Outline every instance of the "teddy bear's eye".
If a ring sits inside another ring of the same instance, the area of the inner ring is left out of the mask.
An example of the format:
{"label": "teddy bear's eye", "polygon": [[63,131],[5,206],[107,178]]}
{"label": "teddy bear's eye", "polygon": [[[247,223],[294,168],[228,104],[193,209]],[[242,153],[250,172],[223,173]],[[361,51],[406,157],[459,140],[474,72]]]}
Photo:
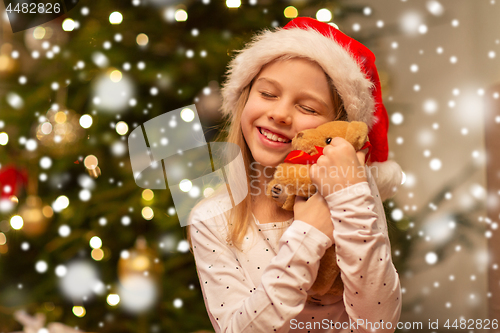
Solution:
{"label": "teddy bear's eye", "polygon": [[332,138],[327,138],[325,142],[327,143],[325,144],[330,144],[332,140]]}

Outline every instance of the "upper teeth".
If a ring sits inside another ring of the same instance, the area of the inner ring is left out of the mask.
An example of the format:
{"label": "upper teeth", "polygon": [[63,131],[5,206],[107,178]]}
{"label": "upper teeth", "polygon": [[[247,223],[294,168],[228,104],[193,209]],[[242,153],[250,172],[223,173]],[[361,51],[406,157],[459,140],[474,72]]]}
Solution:
{"label": "upper teeth", "polygon": [[260,132],[270,140],[273,141],[282,142],[286,143],[290,141],[277,136],[277,135],[270,132],[262,128]]}

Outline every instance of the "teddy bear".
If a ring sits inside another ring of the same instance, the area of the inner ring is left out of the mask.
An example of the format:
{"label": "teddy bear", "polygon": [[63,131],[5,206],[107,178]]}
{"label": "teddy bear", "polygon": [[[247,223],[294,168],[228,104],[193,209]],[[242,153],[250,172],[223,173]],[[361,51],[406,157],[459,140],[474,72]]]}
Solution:
{"label": "teddy bear", "polygon": [[[315,163],[322,154],[324,147],[330,144],[333,137],[342,137],[352,145],[356,151],[362,150],[371,147],[368,138],[368,126],[363,122],[331,121],[314,129],[310,129],[299,132],[293,139],[291,145],[293,150],[286,158],[284,162],[277,166],[272,181],[268,184],[266,194],[274,199],[279,206],[286,210],[293,210],[296,195],[307,197],[314,195],[318,190],[309,177],[309,167]],[[308,293],[308,301],[315,300],[314,296],[331,295],[343,295],[343,285],[340,275],[340,270],[336,262],[335,246],[331,246],[326,251],[320,262],[317,278]]]}

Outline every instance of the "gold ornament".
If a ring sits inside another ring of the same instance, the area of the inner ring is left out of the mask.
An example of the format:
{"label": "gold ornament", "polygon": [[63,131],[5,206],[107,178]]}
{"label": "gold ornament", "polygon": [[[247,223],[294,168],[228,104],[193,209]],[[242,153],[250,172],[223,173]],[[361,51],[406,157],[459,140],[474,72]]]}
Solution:
{"label": "gold ornament", "polygon": [[3,43],[0,48],[0,77],[8,76],[16,70],[18,66],[16,60],[12,58],[11,52],[14,50],[12,44],[8,43]]}
{"label": "gold ornament", "polygon": [[159,262],[155,262],[156,256],[155,252],[152,249],[148,248],[146,241],[144,237],[138,237],[134,248],[128,251],[128,255],[126,258],[122,255],[118,262],[118,278],[123,283],[127,279],[135,275],[143,276],[147,276],[154,279],[158,279],[161,275],[162,271],[162,267]]}
{"label": "gold ornament", "polygon": [[60,24],[58,25],[54,20],[53,22],[49,22],[30,29],[25,30],[24,35],[24,43],[26,47],[29,51],[36,51],[40,52],[44,54],[51,51],[54,55],[60,52],[60,50],[67,42],[69,38],[68,34],[61,31]]}
{"label": "gold ornament", "polygon": [[51,109],[45,114],[46,120],[36,125],[36,137],[44,146],[56,148],[53,151],[60,154],[64,153],[71,144],[84,136],[85,132],[79,123],[79,116],[73,110],[63,109],[57,110]]}
{"label": "gold ornament", "polygon": [[47,206],[43,206],[41,198],[35,195],[29,195],[26,200],[26,203],[22,205],[19,209],[19,215],[23,218],[24,224],[22,231],[29,236],[34,237],[39,235],[43,233],[46,229],[52,213],[52,209],[47,209]]}

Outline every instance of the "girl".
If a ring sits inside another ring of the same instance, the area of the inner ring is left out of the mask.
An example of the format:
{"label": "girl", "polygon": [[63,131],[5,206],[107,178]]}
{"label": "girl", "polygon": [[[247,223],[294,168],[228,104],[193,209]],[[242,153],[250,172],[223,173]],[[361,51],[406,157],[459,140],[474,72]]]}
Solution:
{"label": "girl", "polygon": [[[221,214],[208,220],[196,207],[191,213],[188,230],[207,311],[216,332],[394,332],[400,314],[401,298],[399,278],[393,265],[382,200],[391,195],[401,180],[401,171],[395,162],[387,161],[387,136],[388,118],[381,99],[380,85],[373,54],[364,46],[327,24],[308,18],[296,18],[283,28],[260,33],[231,61],[223,91],[223,112],[229,119],[226,141],[239,144],[246,167],[249,196],[228,213],[223,210],[229,202],[221,196],[212,197],[199,204]],[[272,179],[274,169],[291,150],[291,139],[302,130],[313,128],[332,120],[363,121],[370,127],[369,137],[373,147],[369,161],[373,176],[364,165],[366,152],[358,152],[344,139],[335,137],[311,170],[313,183],[321,190],[308,200],[297,198],[293,212],[282,210],[265,195],[266,184]],[[327,248],[336,246],[337,260],[344,286],[344,295],[307,295],[316,277],[320,260]],[[330,170],[350,170],[337,174],[313,172],[320,167]]]}

